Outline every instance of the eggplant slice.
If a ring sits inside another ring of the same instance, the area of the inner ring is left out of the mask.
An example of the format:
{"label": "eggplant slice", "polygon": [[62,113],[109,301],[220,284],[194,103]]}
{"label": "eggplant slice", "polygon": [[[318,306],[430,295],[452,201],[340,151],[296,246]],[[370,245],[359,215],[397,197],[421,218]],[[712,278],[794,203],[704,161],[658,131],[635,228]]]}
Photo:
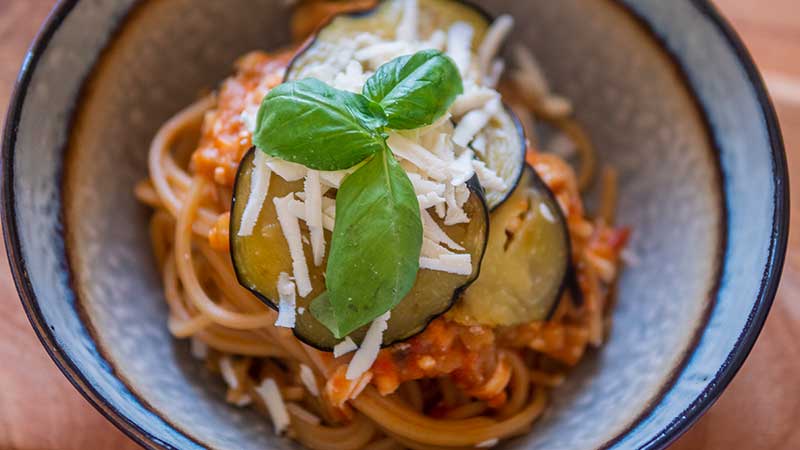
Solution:
{"label": "eggplant slice", "polygon": [[[254,157],[257,150],[253,147],[241,161],[235,185],[230,227],[231,251],[234,268],[239,282],[270,307],[277,309],[277,280],[281,272],[292,273],[292,261],[286,241],[277,219],[277,215],[272,199],[302,190],[302,181],[289,183],[276,175],[271,177],[268,198],[263,204],[253,233],[248,236],[238,236],[242,215],[250,193],[250,183]],[[421,269],[418,273],[415,285],[398,306],[394,308],[383,338],[384,346],[410,337],[422,331],[431,320],[447,311],[470,283],[478,276],[488,236],[488,211],[478,179],[474,176],[467,184],[472,194],[463,208],[471,220],[465,224],[446,226],[434,215],[434,219],[451,238],[471,253],[473,273],[467,276]],[[320,267],[314,266],[310,249],[307,244],[304,248],[313,290],[306,298],[296,297],[297,308],[304,308],[304,313],[296,315],[295,335],[304,342],[323,351],[329,351],[340,341],[309,312],[310,302],[325,291],[324,274],[327,258]],[[357,343],[363,340],[367,326],[349,335]],[[301,221],[301,234],[306,238],[310,237],[308,230]],[[331,232],[325,231],[326,242],[330,242]]]}
{"label": "eggplant slice", "polygon": [[[295,56],[287,70],[285,81],[298,80],[311,77],[321,78],[323,74],[315,70],[320,63],[337,72],[343,72],[352,58],[351,50],[344,50],[357,35],[367,32],[387,40],[393,39],[398,19],[402,13],[402,2],[398,0],[386,0],[370,10],[354,13],[343,13],[336,16],[313,37],[305,45]],[[522,128],[516,116],[506,107],[495,115],[481,134],[486,148],[481,150],[472,145],[477,157],[504,180],[505,188],[500,190],[486,190],[485,195],[489,208],[493,211],[509,197],[519,182],[525,165],[526,139]],[[477,7],[458,0],[418,0],[419,14],[419,39],[425,41],[437,30],[447,30],[454,22],[465,22],[473,27],[472,51],[476,52],[493,20],[491,16]]]}
{"label": "eggplant slice", "polygon": [[520,184],[507,201],[491,215],[491,226],[488,244],[480,276],[464,293],[462,298],[446,316],[452,320],[465,325],[508,326],[545,320],[550,316],[562,294],[570,269],[571,247],[565,218],[553,194],[531,167],[526,165]]}

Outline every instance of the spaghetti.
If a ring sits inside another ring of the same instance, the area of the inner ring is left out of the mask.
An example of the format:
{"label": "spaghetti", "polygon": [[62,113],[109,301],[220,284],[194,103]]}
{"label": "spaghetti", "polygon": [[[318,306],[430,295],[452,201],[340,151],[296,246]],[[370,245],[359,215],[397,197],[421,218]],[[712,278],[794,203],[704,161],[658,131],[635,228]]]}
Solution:
{"label": "spaghetti", "polygon": [[[618,274],[620,256],[628,231],[612,227],[617,175],[609,168],[603,170],[603,202],[598,219],[588,219],[580,198],[580,190],[588,186],[596,163],[591,142],[570,114],[571,107],[552,110],[552,94],[542,89],[523,89],[526,76],[517,76],[502,85],[503,92],[513,92],[532,123],[537,118],[555,126],[576,143],[581,159],[579,176],[560,157],[529,148],[527,159],[555,195],[567,220],[576,275],[576,289],[566,290],[550,320],[503,328],[461,325],[439,317],[420,335],[382,350],[370,371],[351,381],[344,376],[351,354],[336,358],[299,342],[288,329],[275,327],[276,313],[238,284],[228,253],[228,228],[231,191],[238,163],[253,142],[240,116],[249,105],[258,104],[266,91],[280,83],[293,50],[274,54],[254,52],[237,61],[237,74],[224,82],[217,94],[202,98],[165,123],[152,142],[149,159],[149,178],[136,186],[137,199],[155,209],[149,224],[154,256],[160,270],[169,311],[168,328],[176,338],[191,339],[193,351],[213,371],[220,372],[228,387],[227,401],[240,406],[252,405],[271,417],[277,429],[312,449],[326,450],[443,449],[485,447],[528,431],[545,408],[549,390],[561,383],[568,369],[578,363],[588,348],[600,346],[606,333],[609,294]],[[289,422],[282,426],[266,393],[265,379],[277,384]],[[317,17],[328,17],[332,6],[326,2],[305,4],[305,10],[321,4]],[[316,27],[297,19],[296,28],[308,31]],[[526,56],[528,71],[533,57]]]}

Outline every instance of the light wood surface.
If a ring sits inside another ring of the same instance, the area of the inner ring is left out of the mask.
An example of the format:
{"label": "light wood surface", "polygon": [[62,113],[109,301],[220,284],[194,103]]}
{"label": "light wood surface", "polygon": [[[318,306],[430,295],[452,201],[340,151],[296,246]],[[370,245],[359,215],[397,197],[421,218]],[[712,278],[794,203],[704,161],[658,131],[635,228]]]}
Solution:
{"label": "light wood surface", "polygon": [[[800,449],[800,345],[800,254],[791,252],[800,246],[797,227],[800,219],[798,181],[792,187],[792,216],[790,248],[778,297],[755,349],[736,378],[717,403],[673,448],[681,450],[700,449],[750,450]],[[6,258],[1,257],[0,265],[0,362],[0,449],[32,450],[37,449],[110,449],[121,450],[138,448],[88,404],[61,374],[37,340],[21,307],[9,273]],[[717,4],[732,22],[754,55],[767,80],[778,110],[786,142],[790,173],[800,170],[800,18],[797,0],[718,0]],[[28,45],[53,4],[53,0],[0,0],[0,119],[4,118],[5,109],[15,77]]]}

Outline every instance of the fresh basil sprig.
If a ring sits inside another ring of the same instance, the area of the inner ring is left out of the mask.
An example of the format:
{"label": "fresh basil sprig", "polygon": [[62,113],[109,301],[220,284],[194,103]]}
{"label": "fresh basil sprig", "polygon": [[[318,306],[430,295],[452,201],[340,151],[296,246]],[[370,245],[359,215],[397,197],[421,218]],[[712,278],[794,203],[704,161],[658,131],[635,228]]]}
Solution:
{"label": "fresh basil sprig", "polygon": [[447,111],[457,96],[463,92],[463,85],[458,69],[449,57],[436,50],[425,50],[412,55],[399,57],[381,66],[373,76],[369,78],[363,89],[363,95],[382,106],[388,119],[388,126],[393,129],[414,129],[431,124]]}
{"label": "fresh basil sprig", "polygon": [[386,144],[386,129],[414,129],[431,124],[446,112],[464,88],[458,70],[450,58],[435,50],[425,50],[412,55],[397,58],[380,67],[364,86],[363,95],[335,89],[316,79],[287,82],[272,90],[262,102],[253,139],[256,146],[269,155],[317,170],[338,170],[350,168],[369,158],[367,162],[344,180],[336,196],[336,218],[326,269],[326,292],[312,302],[310,312],[339,339],[395,307],[413,287],[418,270],[422,239],[422,229],[419,206],[412,184]]}

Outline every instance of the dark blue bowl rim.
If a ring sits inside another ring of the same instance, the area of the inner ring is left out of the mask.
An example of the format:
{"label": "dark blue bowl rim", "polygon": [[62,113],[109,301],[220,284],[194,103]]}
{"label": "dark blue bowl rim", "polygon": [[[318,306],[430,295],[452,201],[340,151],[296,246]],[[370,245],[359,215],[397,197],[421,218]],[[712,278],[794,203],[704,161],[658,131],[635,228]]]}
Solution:
{"label": "dark blue bowl rim", "polygon": [[[747,75],[759,102],[768,133],[774,172],[774,213],[768,260],[763,272],[761,287],[747,322],[723,367],[704,391],[700,392],[690,406],[642,448],[663,449],[680,437],[707,409],[711,407],[734,377],[749,354],[765,322],[778,288],[787,248],[790,210],[789,201],[789,179],[784,145],[776,112],[761,76],[749,52],[730,24],[708,0],[690,0],[699,13],[717,27]],[[23,256],[16,222],[13,163],[17,132],[28,88],[39,61],[56,32],[79,0],[59,0],[43,24],[26,54],[16,81],[8,109],[4,131],[0,161],[2,176],[0,212],[7,255],[15,284],[26,314],[40,341],[57,366],[84,398],[115,426],[140,445],[149,449],[170,448],[164,442],[127,418],[96,391],[77,366],[57,343],[51,331],[45,324]],[[621,1],[613,0],[621,6],[627,8]]]}

